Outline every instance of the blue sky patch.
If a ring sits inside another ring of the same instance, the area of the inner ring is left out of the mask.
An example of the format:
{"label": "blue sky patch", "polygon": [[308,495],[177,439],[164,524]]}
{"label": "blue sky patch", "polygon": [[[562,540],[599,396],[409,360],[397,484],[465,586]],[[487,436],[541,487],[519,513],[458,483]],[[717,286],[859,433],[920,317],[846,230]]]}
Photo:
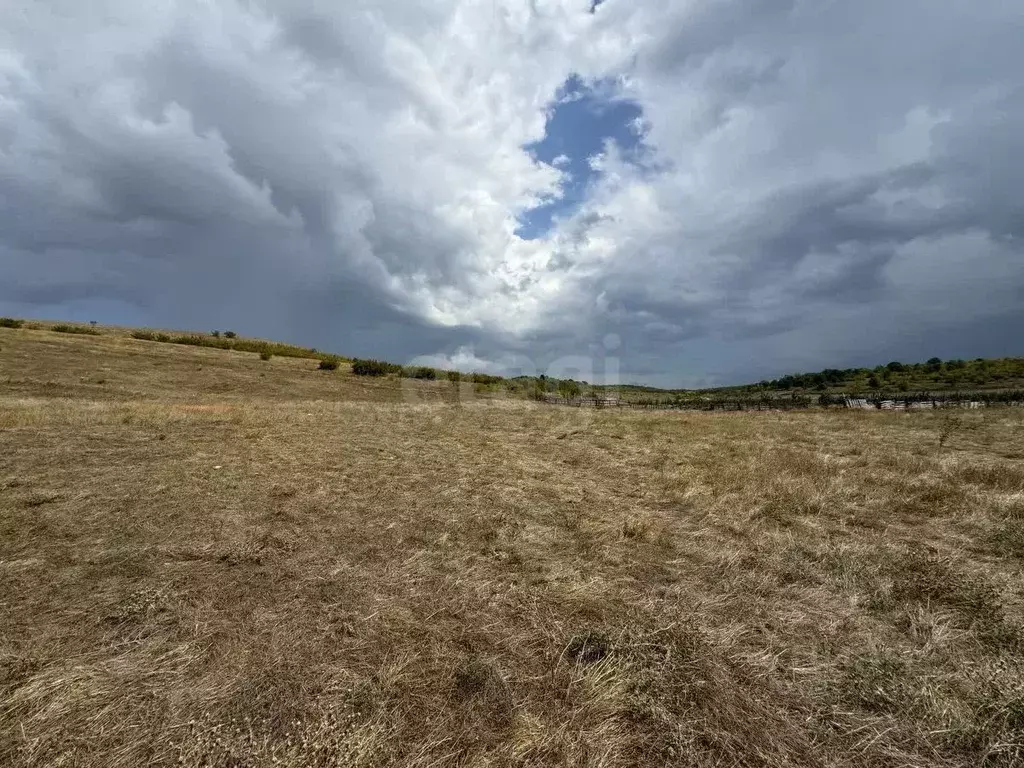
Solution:
{"label": "blue sky patch", "polygon": [[541,141],[524,146],[534,159],[567,172],[570,177],[561,185],[561,197],[544,203],[521,214],[516,234],[525,239],[534,239],[543,236],[552,226],[554,217],[568,215],[582,203],[589,187],[601,173],[591,168],[590,158],[603,152],[605,141],[611,139],[627,156],[639,151],[643,137],[636,127],[643,111],[634,101],[614,96],[614,90],[609,83],[588,83],[574,74],[562,86],[548,112],[545,136]]}

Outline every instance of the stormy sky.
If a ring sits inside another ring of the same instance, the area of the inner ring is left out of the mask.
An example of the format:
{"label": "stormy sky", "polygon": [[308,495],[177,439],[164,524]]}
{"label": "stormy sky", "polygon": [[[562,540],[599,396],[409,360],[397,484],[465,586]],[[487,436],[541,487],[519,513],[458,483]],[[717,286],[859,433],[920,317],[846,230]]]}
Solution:
{"label": "stormy sky", "polygon": [[402,362],[417,360],[501,373],[544,372],[684,387],[739,382],[795,371],[906,360],[1024,354],[1024,15],[1005,0],[492,0],[17,0],[0,0],[0,314],[203,330],[218,328]]}

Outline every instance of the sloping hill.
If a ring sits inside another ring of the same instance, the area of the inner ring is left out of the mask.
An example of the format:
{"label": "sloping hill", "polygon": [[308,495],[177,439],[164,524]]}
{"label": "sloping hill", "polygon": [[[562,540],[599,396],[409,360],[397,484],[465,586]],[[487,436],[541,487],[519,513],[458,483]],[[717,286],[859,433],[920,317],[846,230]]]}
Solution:
{"label": "sloping hill", "polygon": [[42,396],[85,397],[100,400],[155,400],[177,402],[212,396],[228,401],[255,399],[268,400],[316,400],[396,402],[406,400],[455,400],[461,397],[480,396],[469,383],[457,388],[450,382],[352,376],[350,363],[340,358],[337,371],[318,371],[318,362],[324,355],[309,349],[307,357],[275,355],[263,361],[258,352],[229,350],[185,344],[160,343],[132,338],[133,329],[96,327],[93,334],[54,332],[41,323],[39,329],[0,329],[0,379],[8,391]]}

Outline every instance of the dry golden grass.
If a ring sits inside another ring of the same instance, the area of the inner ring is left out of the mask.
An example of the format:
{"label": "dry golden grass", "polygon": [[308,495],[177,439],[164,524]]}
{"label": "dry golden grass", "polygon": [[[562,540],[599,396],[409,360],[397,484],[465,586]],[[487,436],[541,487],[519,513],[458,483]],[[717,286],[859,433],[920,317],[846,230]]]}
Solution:
{"label": "dry golden grass", "polygon": [[455,399],[449,384],[359,380],[346,372],[318,373],[315,362],[152,344],[115,336],[87,337],[0,330],[0,765],[7,766],[785,766],[1007,766],[1024,764],[1024,667],[1021,660],[1024,533],[1024,413],[1011,409],[961,414],[833,412],[717,414],[584,411],[503,400]]}

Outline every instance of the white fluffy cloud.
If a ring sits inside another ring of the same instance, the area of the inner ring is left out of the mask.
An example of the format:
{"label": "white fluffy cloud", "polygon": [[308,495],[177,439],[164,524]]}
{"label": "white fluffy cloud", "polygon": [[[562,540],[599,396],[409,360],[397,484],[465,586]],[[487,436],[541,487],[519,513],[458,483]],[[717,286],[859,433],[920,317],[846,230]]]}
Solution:
{"label": "white fluffy cloud", "polygon": [[[193,0],[3,3],[0,64],[0,306],[6,313],[60,316],[102,309],[106,319],[200,328],[226,326],[352,353],[407,359],[423,354],[492,370],[525,358],[538,367],[567,356],[593,354],[607,334],[617,335],[623,375],[664,384],[743,379],[796,367],[874,362],[879,357],[1019,353],[1024,274],[1021,263],[1024,96],[1021,16],[1004,3],[823,3],[804,0],[664,0],[642,4],[608,0],[591,13],[591,0],[259,2]],[[559,193],[566,160],[537,163],[524,147],[544,136],[546,109],[573,73],[617,88],[643,108],[644,162],[608,146],[594,162],[601,174],[581,205],[539,240],[516,235],[520,214]]]}

